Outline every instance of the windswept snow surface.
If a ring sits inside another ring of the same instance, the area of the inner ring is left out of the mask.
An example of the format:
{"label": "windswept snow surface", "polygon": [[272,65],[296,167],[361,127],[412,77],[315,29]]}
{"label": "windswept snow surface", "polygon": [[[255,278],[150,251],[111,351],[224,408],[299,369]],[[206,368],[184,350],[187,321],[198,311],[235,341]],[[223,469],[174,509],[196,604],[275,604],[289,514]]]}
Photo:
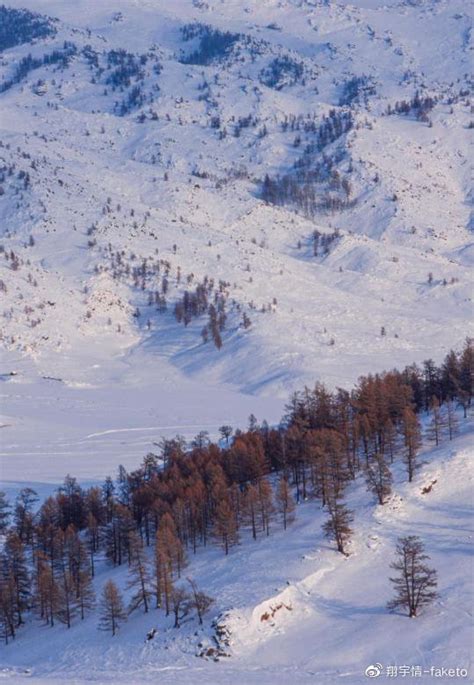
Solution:
{"label": "windswept snow surface", "polygon": [[[96,617],[76,622],[69,631],[63,626],[51,628],[30,624],[20,631],[14,644],[1,648],[4,678],[11,683],[126,683],[132,685],[149,682],[217,685],[315,683],[323,685],[342,683],[357,685],[367,682],[364,670],[371,664],[410,666],[470,669],[472,634],[472,492],[472,442],[474,423],[469,420],[462,422],[462,434],[453,441],[423,452],[423,465],[410,485],[401,462],[394,464],[394,493],[383,507],[375,504],[361,477],[349,490],[348,503],[355,513],[354,535],[347,558],[334,551],[324,538],[320,527],[326,517],[318,502],[308,501],[297,506],[295,522],[284,532],[280,522],[275,521],[270,538],[263,536],[255,542],[245,533],[239,546],[231,549],[228,557],[215,547],[191,555],[186,572],[218,600],[202,630],[193,619],[176,631],[160,611],[132,615],[114,639],[96,630]],[[387,612],[385,605],[392,595],[388,579],[397,536],[415,534],[421,537],[439,577],[439,599],[416,619]],[[197,657],[198,643],[212,646],[210,620],[221,612],[230,634],[229,656],[217,662]],[[123,588],[127,572],[101,564],[95,581],[98,592],[105,579],[111,577]],[[426,674],[412,680],[421,683],[472,682],[472,669],[468,678],[433,678]],[[153,628],[159,629],[154,639],[146,642],[146,633]],[[394,679],[383,675],[379,682],[390,682]],[[422,488],[432,485],[430,493],[422,494]],[[261,619],[274,611],[273,618]]]}
{"label": "windswept snow surface", "polygon": [[106,366],[108,376],[105,381],[101,364],[90,371],[93,383],[69,383],[50,377],[39,377],[31,369],[31,365],[18,358],[11,362],[19,375],[0,379],[1,406],[0,419],[0,487],[12,497],[25,485],[33,486],[42,497],[49,494],[62,482],[66,473],[73,475],[83,484],[99,483],[108,475],[115,474],[120,463],[130,470],[137,469],[146,453],[158,451],[160,438],[182,435],[188,442],[202,430],[207,430],[213,439],[220,438],[218,428],[224,424],[236,427],[246,425],[250,411],[276,422],[280,419],[282,400],[269,397],[249,397],[223,385],[199,384],[185,377],[180,371],[156,356],[143,358],[132,367],[127,360],[117,359],[111,374],[111,363]]}

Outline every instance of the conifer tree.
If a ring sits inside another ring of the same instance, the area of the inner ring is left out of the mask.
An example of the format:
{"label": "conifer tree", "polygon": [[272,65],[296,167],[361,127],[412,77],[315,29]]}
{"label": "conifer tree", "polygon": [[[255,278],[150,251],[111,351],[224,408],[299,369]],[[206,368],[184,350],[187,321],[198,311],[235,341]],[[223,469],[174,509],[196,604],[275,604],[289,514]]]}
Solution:
{"label": "conifer tree", "polygon": [[253,540],[257,540],[257,520],[259,496],[258,490],[253,484],[249,484],[245,490],[243,498],[243,507],[242,511],[243,515],[243,521],[251,527]]}
{"label": "conifer tree", "polygon": [[337,549],[341,554],[346,554],[346,546],[353,532],[350,526],[353,520],[353,514],[343,503],[340,499],[331,498],[327,506],[329,514],[329,518],[323,526],[323,530],[328,538],[333,539],[336,543]]}
{"label": "conifer tree", "polygon": [[170,605],[171,593],[173,586],[173,576],[171,559],[166,546],[157,538],[155,550],[155,569],[154,586],[156,602],[156,607],[161,608],[164,600],[166,615],[170,614]]}
{"label": "conifer tree", "polygon": [[124,608],[122,596],[117,586],[112,580],[108,580],[105,584],[101,595],[100,604],[100,614],[99,629],[111,632],[114,637],[121,624],[127,620],[127,614]]}
{"label": "conifer tree", "polygon": [[277,510],[282,514],[284,529],[286,530],[288,523],[291,523],[294,519],[295,502],[292,496],[290,487],[286,478],[282,477],[279,481],[276,493]]}
{"label": "conifer tree", "polygon": [[114,565],[121,565],[127,559],[130,564],[130,548],[129,543],[130,537],[130,533],[135,530],[135,523],[131,511],[125,506],[119,503],[114,503],[109,524],[106,529],[106,556],[112,561]]}
{"label": "conifer tree", "polygon": [[274,512],[273,493],[270,483],[266,478],[261,478],[258,482],[258,497],[260,512],[262,526],[262,530],[266,531],[267,536],[269,535],[271,518]]}
{"label": "conifer tree", "polygon": [[366,480],[368,489],[375,494],[380,505],[384,504],[387,497],[391,494],[392,474],[382,454],[376,453],[370,461],[366,469]]}
{"label": "conifer tree", "polygon": [[57,529],[54,541],[54,551],[53,574],[57,589],[57,618],[64,623],[70,628],[73,619],[76,614],[78,609],[75,580],[74,574],[75,570],[75,562],[76,546],[78,541],[78,537],[73,525],[71,524],[64,532],[61,528]]}
{"label": "conifer tree", "polygon": [[184,562],[184,555],[181,543],[176,534],[176,528],[173,519],[170,514],[166,513],[161,517],[160,522],[156,535],[155,558],[155,575],[154,584],[157,607],[160,607],[164,597],[165,603],[166,616],[170,611],[170,601],[173,584],[173,575],[175,571],[178,573],[178,578]]}
{"label": "conifer tree", "polygon": [[21,489],[16,499],[14,514],[14,521],[17,532],[22,542],[26,542],[27,544],[31,541],[33,526],[33,512],[34,506],[39,499],[36,491],[29,487]]}
{"label": "conifer tree", "polygon": [[80,613],[81,620],[84,620],[87,612],[92,611],[95,607],[96,602],[95,593],[93,586],[92,579],[89,569],[83,569],[79,571],[76,583],[76,594],[77,602]]}
{"label": "conifer tree", "polygon": [[459,379],[460,385],[459,400],[461,401],[464,411],[464,418],[466,418],[467,407],[471,404],[472,397],[474,393],[474,350],[473,339],[468,338],[462,351],[459,360]]}
{"label": "conifer tree", "polygon": [[138,534],[134,531],[129,534],[130,556],[130,560],[129,579],[126,588],[134,590],[129,605],[129,614],[142,606],[145,613],[149,610],[151,594],[151,580],[149,568],[149,564],[143,544]]}
{"label": "conifer tree", "polygon": [[391,564],[391,568],[398,572],[397,576],[390,579],[394,586],[396,595],[387,605],[390,610],[402,608],[407,610],[409,617],[416,617],[421,608],[433,602],[437,596],[436,590],[437,584],[436,571],[428,567],[425,562],[429,558],[424,552],[424,546],[419,537],[415,536],[400,537],[396,546],[397,560]]}
{"label": "conifer tree", "polygon": [[435,396],[433,396],[430,407],[432,416],[427,431],[427,436],[429,440],[434,440],[436,446],[438,446],[442,437],[442,430],[445,423],[440,406],[439,399]]}
{"label": "conifer tree", "polygon": [[398,447],[398,435],[395,427],[392,421],[389,417],[385,423],[384,430],[383,454],[387,454],[390,458],[390,463],[393,464],[394,458],[395,453]]}
{"label": "conifer tree", "polygon": [[232,426],[225,424],[225,425],[220,426],[219,431],[223,439],[225,439],[227,448],[229,445],[229,440],[232,435],[233,430]]}
{"label": "conifer tree", "polygon": [[115,486],[111,477],[107,476],[102,487],[102,497],[106,514],[106,523],[109,524],[112,520],[112,518],[115,506]]}
{"label": "conifer tree", "polygon": [[171,591],[171,599],[172,609],[174,616],[174,628],[180,628],[180,622],[184,617],[188,615],[191,607],[189,595],[183,587],[173,587]]}
{"label": "conifer tree", "polygon": [[408,478],[409,482],[412,482],[415,471],[418,465],[417,462],[418,452],[421,446],[421,432],[419,419],[410,407],[405,407],[402,416],[402,429],[404,440],[404,456],[407,467]]}
{"label": "conifer tree", "polygon": [[37,551],[36,560],[34,584],[35,589],[34,594],[34,606],[36,611],[46,624],[53,626],[58,615],[60,602],[59,599],[59,590],[53,570],[52,565],[48,560],[45,554]]}
{"label": "conifer tree", "polygon": [[445,398],[452,401],[456,396],[460,386],[460,367],[456,353],[452,349],[445,357],[441,370],[441,381],[444,399]]}
{"label": "conifer tree", "polygon": [[93,579],[95,572],[95,556],[99,548],[100,542],[100,531],[97,519],[91,511],[89,511],[87,517],[86,538],[89,555],[90,565],[90,572]]}
{"label": "conifer tree", "polygon": [[220,350],[222,346],[222,341],[217,314],[215,307],[211,304],[209,307],[209,329],[215,345],[218,350]]}
{"label": "conifer tree", "polygon": [[8,502],[7,498],[4,492],[0,490],[0,536],[5,534],[8,528],[10,517],[10,506]]}
{"label": "conifer tree", "polygon": [[57,615],[60,621],[64,623],[69,628],[71,627],[72,621],[76,614],[78,609],[78,600],[75,589],[74,579],[71,573],[63,566],[58,581],[58,608]]}
{"label": "conifer tree", "polygon": [[238,531],[238,526],[235,514],[230,505],[228,498],[226,497],[220,500],[217,506],[214,527],[214,531],[217,538],[221,539],[226,555],[228,554],[230,547],[238,543],[239,538]]}
{"label": "conifer tree", "polygon": [[16,590],[13,578],[8,574],[1,573],[0,576],[0,624],[1,636],[7,645],[10,638],[14,639],[16,635],[16,620],[15,616]]}
{"label": "conifer tree", "polygon": [[452,401],[448,401],[446,405],[446,425],[448,430],[449,440],[451,441],[455,436],[458,432],[459,428],[458,420],[456,414],[454,404]]}
{"label": "conifer tree", "polygon": [[31,585],[31,581],[28,569],[24,546],[18,534],[13,529],[7,536],[4,550],[6,571],[13,582],[15,590],[15,599],[14,606],[16,625],[19,626],[24,623],[23,617],[24,613],[28,608],[29,600],[31,593],[30,589]]}
{"label": "conifer tree", "polygon": [[214,599],[198,589],[196,582],[189,578],[187,578],[189,584],[190,584],[192,593],[191,598],[191,605],[196,611],[198,618],[199,624],[202,625],[203,623],[203,616],[207,613],[214,602]]}

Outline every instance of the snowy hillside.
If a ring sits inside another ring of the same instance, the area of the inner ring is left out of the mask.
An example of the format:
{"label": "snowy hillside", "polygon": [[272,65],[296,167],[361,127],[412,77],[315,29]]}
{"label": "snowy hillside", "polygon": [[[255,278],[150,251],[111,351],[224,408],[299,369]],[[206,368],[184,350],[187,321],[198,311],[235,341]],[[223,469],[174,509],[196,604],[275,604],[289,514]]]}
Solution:
{"label": "snowy hillside", "polygon": [[[8,349],[34,359],[41,373],[77,383],[103,382],[93,366],[117,360],[134,365],[137,346],[152,358],[157,355],[201,383],[229,383],[245,392],[286,393],[287,387],[320,377],[342,385],[367,369],[425,358],[433,338],[441,352],[464,339],[471,306],[469,274],[471,237],[468,227],[469,167],[466,154],[470,117],[467,89],[469,34],[467,2],[380,3],[254,2],[165,2],[32,0],[28,8],[53,16],[50,36],[6,47],[2,53],[2,243],[7,255],[13,250],[17,260],[2,259],[4,294],[3,339]],[[220,351],[200,336],[208,320],[204,305],[185,328],[172,315],[177,300],[203,283],[226,315]],[[314,230],[335,239],[315,247]],[[265,175],[276,185],[265,193]]]}
{"label": "snowy hillside", "polygon": [[[287,532],[275,521],[271,537],[252,541],[249,533],[226,558],[220,549],[200,550],[186,570],[219,600],[211,615],[222,613],[219,622],[228,635],[228,645],[222,644],[226,657],[202,659],[195,656],[215,645],[209,620],[202,629],[192,618],[177,631],[162,611],[133,615],[115,638],[97,632],[95,615],[73,625],[69,631],[64,628],[28,625],[16,642],[2,649],[3,675],[7,682],[55,683],[114,682],[133,684],[152,682],[169,683],[250,683],[287,685],[294,682],[330,684],[344,682],[356,685],[367,681],[364,671],[370,664],[419,666],[424,673],[417,683],[452,682],[452,678],[433,678],[425,673],[430,667],[469,668],[470,658],[472,587],[470,583],[472,568],[472,421],[462,424],[462,435],[451,442],[422,453],[424,464],[413,483],[407,484],[401,462],[395,467],[394,492],[384,507],[374,505],[361,480],[349,489],[348,501],[355,513],[356,533],[350,545],[348,558],[336,553],[325,540],[320,529],[325,515],[317,501],[304,502],[297,507],[295,521]],[[417,620],[388,613],[385,606],[391,592],[388,577],[397,537],[415,532],[422,537],[439,575],[440,598]],[[101,563],[96,578],[97,591],[110,574],[122,586],[126,580],[126,572]],[[158,632],[151,641],[144,639],[154,627]]]}

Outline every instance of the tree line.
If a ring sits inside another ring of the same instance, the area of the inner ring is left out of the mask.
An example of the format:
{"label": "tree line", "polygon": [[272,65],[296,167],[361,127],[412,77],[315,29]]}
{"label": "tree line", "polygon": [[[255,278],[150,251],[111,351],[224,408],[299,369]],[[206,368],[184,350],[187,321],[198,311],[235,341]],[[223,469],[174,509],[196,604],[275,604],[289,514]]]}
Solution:
{"label": "tree line", "polygon": [[[221,440],[213,443],[202,430],[188,446],[180,436],[160,441],[158,453],[148,453],[139,468],[128,473],[122,465],[115,480],[108,476],[102,486],[83,488],[69,474],[57,492],[40,503],[37,493],[29,487],[22,489],[12,505],[0,494],[0,535],[4,541],[0,557],[0,632],[7,643],[32,613],[49,626],[59,621],[69,627],[74,621],[83,619],[96,607],[93,585],[97,558],[105,556],[112,567],[127,565],[129,604],[126,609],[120,591],[112,581],[107,581],[100,599],[100,625],[114,633],[129,612],[159,609],[174,616],[175,627],[193,610],[200,622],[213,601],[189,578],[185,586],[182,580],[187,557],[200,547],[218,543],[227,555],[245,530],[254,540],[269,535],[276,525],[285,528],[292,523],[296,502],[316,498],[328,514],[323,530],[339,552],[346,555],[352,532],[353,512],[348,509],[344,497],[347,485],[361,474],[376,502],[383,506],[391,492],[391,466],[396,459],[404,462],[408,481],[412,481],[420,462],[419,455],[423,437],[437,445],[455,436],[458,422],[455,410],[460,405],[465,413],[472,401],[473,343],[468,339],[460,352],[450,351],[439,367],[431,360],[399,370],[361,377],[351,392],[340,388],[331,393],[321,382],[291,396],[280,425],[272,427],[251,415],[247,430],[235,430],[229,425],[220,426]],[[419,418],[422,412],[430,412],[424,436]],[[413,540],[406,543],[422,553]]]}

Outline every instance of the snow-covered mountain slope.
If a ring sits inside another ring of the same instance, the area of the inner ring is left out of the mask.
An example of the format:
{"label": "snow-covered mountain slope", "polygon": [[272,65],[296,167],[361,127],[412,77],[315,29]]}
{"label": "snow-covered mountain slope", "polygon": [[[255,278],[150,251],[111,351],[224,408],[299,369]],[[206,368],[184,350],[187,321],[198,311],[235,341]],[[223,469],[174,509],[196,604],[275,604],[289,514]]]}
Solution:
{"label": "snow-covered mountain slope", "polygon": [[[234,2],[101,0],[11,0],[10,7],[24,7],[53,17],[50,36],[7,47],[2,51],[1,136],[2,179],[1,216],[4,249],[18,260],[2,259],[3,340],[8,349],[33,358],[42,375],[60,376],[73,383],[95,382],[94,364],[135,363],[137,346],[152,359],[156,354],[201,383],[230,383],[245,392],[286,395],[288,387],[321,377],[333,385],[346,383],[367,369],[424,358],[462,341],[472,309],[469,273],[472,238],[468,228],[469,172],[467,145],[470,118],[467,82],[470,23],[467,2],[371,2],[339,3],[247,0]],[[222,295],[227,315],[221,350],[200,337],[208,314],[199,314],[186,328],[174,320],[172,308],[185,289],[194,290],[206,277],[214,282],[207,299]],[[332,235],[336,238],[314,256],[314,231]],[[150,292],[166,295],[167,313],[148,305]],[[264,177],[284,179],[277,191],[262,195]],[[125,273],[146,259],[146,277]],[[399,111],[402,100],[412,104],[405,113]],[[250,321],[248,329],[242,325],[244,313]],[[297,190],[287,189],[295,177]]]}
{"label": "snow-covered mountain slope", "polygon": [[[323,536],[321,527],[326,515],[316,500],[297,505],[295,522],[285,532],[280,521],[275,520],[271,536],[252,541],[250,531],[243,535],[240,545],[232,548],[227,558],[219,548],[199,549],[185,570],[217,600],[202,629],[193,618],[176,630],[162,612],[134,613],[114,638],[96,631],[96,615],[74,623],[69,631],[63,625],[52,628],[26,625],[16,641],[2,650],[2,675],[8,683],[128,683],[186,683],[284,685],[296,682],[329,685],[342,682],[357,685],[367,682],[364,670],[371,664],[382,664],[384,682],[388,681],[387,667],[420,667],[421,674],[416,681],[426,685],[431,683],[468,682],[469,678],[432,677],[430,667],[469,669],[472,619],[472,471],[471,467],[473,428],[472,419],[461,423],[461,435],[435,449],[427,448],[423,454],[423,464],[412,484],[407,483],[404,465],[399,459],[394,465],[394,492],[384,506],[375,504],[361,477],[349,488],[348,503],[355,513],[354,534],[348,558],[336,552]],[[385,605],[393,593],[388,578],[398,535],[420,535],[439,577],[439,599],[416,619],[388,612]],[[127,571],[100,563],[96,579],[97,591],[110,576],[123,588]],[[199,658],[195,655],[214,647],[212,621],[216,615],[219,633],[230,644],[221,644],[227,656]],[[146,634],[156,627],[156,636],[147,642]]]}

